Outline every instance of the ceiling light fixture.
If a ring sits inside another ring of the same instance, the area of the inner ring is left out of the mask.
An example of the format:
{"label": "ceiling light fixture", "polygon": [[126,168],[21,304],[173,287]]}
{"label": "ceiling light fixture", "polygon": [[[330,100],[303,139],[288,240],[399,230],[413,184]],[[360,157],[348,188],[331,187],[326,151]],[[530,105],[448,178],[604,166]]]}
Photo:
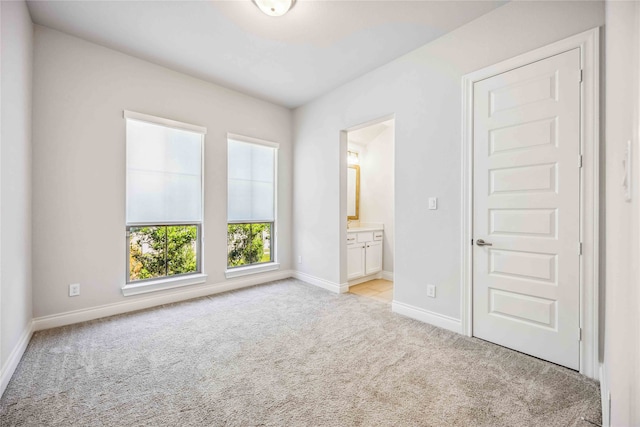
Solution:
{"label": "ceiling light fixture", "polygon": [[295,4],[296,0],[252,0],[253,3],[264,13],[270,16],[281,16],[287,13]]}

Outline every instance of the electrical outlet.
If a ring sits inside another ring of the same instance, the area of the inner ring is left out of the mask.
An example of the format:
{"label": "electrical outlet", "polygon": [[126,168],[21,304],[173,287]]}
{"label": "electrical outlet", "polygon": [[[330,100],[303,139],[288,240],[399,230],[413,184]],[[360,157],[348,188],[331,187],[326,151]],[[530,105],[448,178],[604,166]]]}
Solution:
{"label": "electrical outlet", "polygon": [[298,256],[298,263],[301,264],[302,264],[302,256]]}
{"label": "electrical outlet", "polygon": [[427,296],[433,298],[437,297],[436,296],[436,289],[435,285],[427,285]]}
{"label": "electrical outlet", "polygon": [[430,197],[428,200],[428,209],[431,210],[436,210],[437,208],[437,198],[435,197]]}
{"label": "electrical outlet", "polygon": [[80,295],[80,284],[76,283],[77,284],[70,284],[69,287],[69,296],[71,297]]}

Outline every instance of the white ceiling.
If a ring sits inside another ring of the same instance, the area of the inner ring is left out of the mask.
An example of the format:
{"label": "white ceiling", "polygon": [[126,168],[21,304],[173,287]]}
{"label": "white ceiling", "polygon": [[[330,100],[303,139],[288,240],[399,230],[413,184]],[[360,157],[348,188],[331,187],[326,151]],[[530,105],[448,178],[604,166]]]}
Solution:
{"label": "white ceiling", "polygon": [[283,17],[268,17],[248,0],[218,1],[86,1],[29,1],[28,5],[34,22],[239,91],[291,108],[299,106],[448,32],[502,5],[505,1],[311,1],[299,0],[293,9]]}

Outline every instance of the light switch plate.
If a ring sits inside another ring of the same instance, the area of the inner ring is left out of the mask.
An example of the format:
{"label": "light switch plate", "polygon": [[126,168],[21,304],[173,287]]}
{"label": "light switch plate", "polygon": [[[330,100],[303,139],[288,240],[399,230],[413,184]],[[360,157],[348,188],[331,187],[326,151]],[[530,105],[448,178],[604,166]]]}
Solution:
{"label": "light switch plate", "polygon": [[430,197],[428,200],[428,208],[431,210],[436,210],[437,208],[437,198],[435,197]]}
{"label": "light switch plate", "polygon": [[427,285],[427,296],[433,298],[435,298],[436,294],[436,289],[435,285]]}

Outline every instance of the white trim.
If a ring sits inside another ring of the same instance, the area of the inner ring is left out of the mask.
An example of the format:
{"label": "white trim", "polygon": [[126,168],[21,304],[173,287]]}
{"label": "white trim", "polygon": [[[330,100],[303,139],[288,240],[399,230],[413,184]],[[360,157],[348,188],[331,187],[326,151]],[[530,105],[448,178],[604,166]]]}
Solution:
{"label": "white trim", "polygon": [[381,275],[382,279],[389,281],[394,281],[394,273],[389,271],[382,271]]}
{"label": "white trim", "polygon": [[279,149],[279,143],[274,142],[257,138],[240,135],[239,134],[227,133],[227,140],[231,140],[235,141],[266,146],[272,148]]}
{"label": "white trim", "polygon": [[245,267],[239,267],[225,270],[225,277],[230,278],[239,277],[254,274],[270,271],[278,270],[280,268],[280,264],[275,262],[263,264],[257,265],[253,265]]}
{"label": "white trim", "polygon": [[9,383],[29,343],[34,331],[34,326],[33,321],[30,321],[24,330],[20,339],[13,349],[4,365],[0,371],[0,397],[1,397]]}
{"label": "white trim", "polygon": [[602,362],[599,367],[600,386],[601,396],[602,418],[602,427],[610,427],[610,416],[611,410],[610,403],[611,405],[609,386],[606,370],[606,365]]}
{"label": "white trim", "polygon": [[599,69],[600,65],[599,38],[599,28],[595,28],[560,41],[463,76],[463,98],[462,121],[463,125],[462,152],[462,183],[461,294],[461,314],[462,334],[472,336],[472,261],[471,240],[473,236],[472,223],[473,191],[472,183],[473,173],[472,166],[473,120],[473,84],[478,81],[576,48],[580,48],[583,73],[583,82],[581,88],[581,144],[584,161],[582,170],[581,215],[581,238],[584,250],[581,260],[580,313],[580,324],[583,334],[583,338],[580,344],[580,373],[592,378],[596,378],[599,370],[598,362],[599,288],[599,236],[600,182],[599,178],[600,152]]}
{"label": "white trim", "polygon": [[444,315],[420,308],[394,300],[392,303],[392,311],[396,313],[416,320],[449,330],[458,333],[462,333],[462,325],[460,320]]}
{"label": "white trim", "polygon": [[176,129],[193,132],[205,135],[207,132],[207,128],[182,122],[164,118],[136,112],[125,110],[123,112],[123,118],[133,120],[170,127]]}
{"label": "white trim", "polygon": [[128,296],[135,295],[180,287],[191,285],[206,283],[207,278],[207,274],[195,274],[191,275],[175,277],[170,277],[157,280],[146,281],[137,283],[135,282],[127,284],[122,289],[123,296]]}
{"label": "white trim", "polygon": [[47,316],[40,317],[33,319],[33,329],[36,331],[73,324],[96,319],[130,312],[167,304],[201,297],[252,286],[276,280],[292,277],[292,271],[285,270],[257,275],[242,279],[234,279],[219,283],[205,285],[189,289],[178,289],[153,295],[142,296],[121,302],[109,304]]}
{"label": "white trim", "polygon": [[473,154],[472,146],[473,136],[473,79],[469,76],[463,76],[462,83],[462,157],[461,184],[462,188],[461,213],[461,306],[460,312],[461,316],[462,334],[472,337],[472,249],[471,242],[473,234],[473,164],[472,160]]}
{"label": "white trim", "polygon": [[[355,125],[348,128],[343,131],[350,132],[358,130],[374,125],[385,122],[391,120],[395,120],[395,113],[391,113],[356,125]],[[395,122],[394,125],[395,127]]]}
{"label": "white trim", "polygon": [[338,294],[348,292],[349,284],[347,283],[340,284],[332,282],[304,273],[297,271],[293,271],[293,277],[300,280],[308,283],[322,288]]}

